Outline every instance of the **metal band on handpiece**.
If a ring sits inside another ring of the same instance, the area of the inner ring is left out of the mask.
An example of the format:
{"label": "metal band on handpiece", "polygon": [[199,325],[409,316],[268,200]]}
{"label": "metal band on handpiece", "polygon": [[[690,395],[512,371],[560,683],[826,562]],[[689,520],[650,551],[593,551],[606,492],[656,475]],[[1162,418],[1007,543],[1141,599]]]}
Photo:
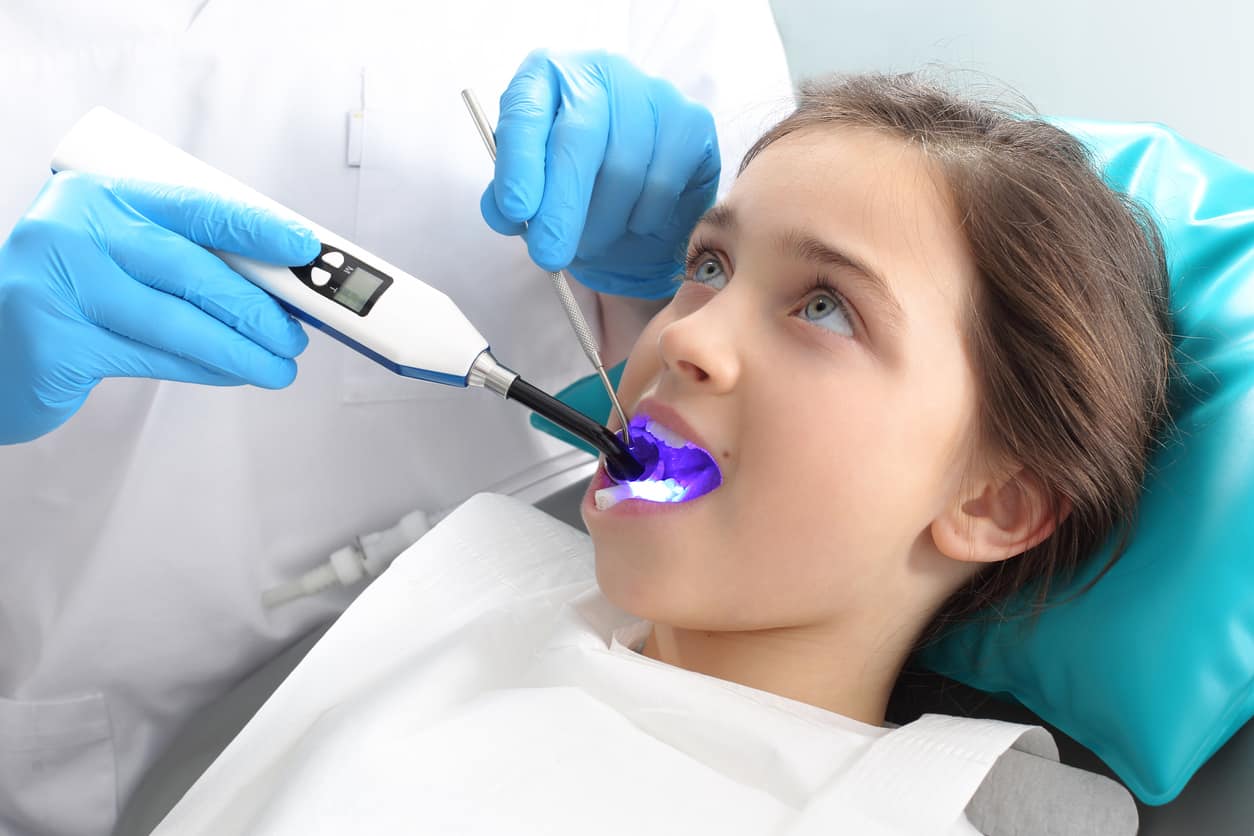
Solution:
{"label": "metal band on handpiece", "polygon": [[507,398],[510,385],[517,379],[518,375],[499,363],[489,350],[485,350],[474,360],[468,374],[467,381],[468,386],[485,388]]}

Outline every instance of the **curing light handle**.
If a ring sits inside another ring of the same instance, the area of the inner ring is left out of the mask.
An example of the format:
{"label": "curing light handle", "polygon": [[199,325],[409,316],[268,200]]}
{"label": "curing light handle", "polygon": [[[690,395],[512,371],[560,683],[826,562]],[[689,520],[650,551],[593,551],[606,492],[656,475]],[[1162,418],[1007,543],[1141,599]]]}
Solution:
{"label": "curing light handle", "polygon": [[617,480],[628,481],[638,479],[644,473],[644,466],[634,458],[620,437],[604,426],[518,377],[510,384],[505,397],[516,401],[586,441],[606,455],[608,472]]}

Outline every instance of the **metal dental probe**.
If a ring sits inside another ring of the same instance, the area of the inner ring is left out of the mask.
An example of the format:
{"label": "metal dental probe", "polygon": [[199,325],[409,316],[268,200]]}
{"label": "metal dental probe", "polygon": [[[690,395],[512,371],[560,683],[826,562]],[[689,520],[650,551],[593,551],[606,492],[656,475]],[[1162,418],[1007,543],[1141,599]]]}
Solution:
{"label": "metal dental probe", "polygon": [[[587,357],[597,372],[619,418],[624,442],[631,444],[629,422],[612,386],[599,355],[599,347],[561,271],[549,273],[550,280],[560,300],[569,321]],[[461,95],[492,160],[496,161],[496,144],[493,129],[471,89],[462,89]]]}

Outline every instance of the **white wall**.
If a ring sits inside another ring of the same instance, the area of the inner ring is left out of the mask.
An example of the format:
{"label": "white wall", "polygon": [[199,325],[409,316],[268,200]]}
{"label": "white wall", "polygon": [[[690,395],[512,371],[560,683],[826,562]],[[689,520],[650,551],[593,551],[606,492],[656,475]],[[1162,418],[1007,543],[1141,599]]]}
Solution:
{"label": "white wall", "polygon": [[794,78],[835,71],[910,70],[932,63],[987,74],[1019,91],[1043,113],[1108,119],[1165,122],[1190,139],[1254,168],[1254,0],[1193,0],[1187,3],[1150,0],[1055,0],[1030,4],[1017,0],[772,0]]}

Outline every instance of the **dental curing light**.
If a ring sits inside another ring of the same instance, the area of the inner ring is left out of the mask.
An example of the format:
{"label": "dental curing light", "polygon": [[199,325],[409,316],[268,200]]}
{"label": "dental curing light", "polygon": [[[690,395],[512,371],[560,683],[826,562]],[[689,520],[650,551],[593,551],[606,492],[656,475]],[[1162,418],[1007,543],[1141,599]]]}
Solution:
{"label": "dental curing light", "polygon": [[309,220],[106,109],[98,106],[79,120],[58,146],[50,163],[54,172],[76,170],[113,178],[134,178],[202,189],[275,212],[310,229],[321,242],[321,253],[309,264],[292,267],[275,266],[230,253],[214,251],[230,267],[275,297],[292,314],[402,376],[453,386],[483,388],[520,403],[581,438],[605,454],[616,478],[635,479],[644,471],[616,434],[523,380],[493,357],[487,342],[448,296],[404,271]]}

